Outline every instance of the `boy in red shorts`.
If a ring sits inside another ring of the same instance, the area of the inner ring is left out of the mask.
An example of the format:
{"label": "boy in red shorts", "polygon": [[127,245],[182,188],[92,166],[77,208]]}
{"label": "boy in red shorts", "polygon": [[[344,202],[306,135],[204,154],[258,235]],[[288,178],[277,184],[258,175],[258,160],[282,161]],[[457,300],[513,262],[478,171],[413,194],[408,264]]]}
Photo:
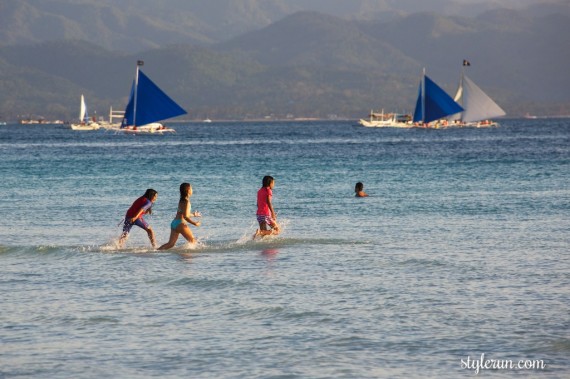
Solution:
{"label": "boy in red shorts", "polygon": [[257,193],[257,210],[256,214],[259,225],[259,229],[257,229],[254,238],[259,235],[263,236],[270,235],[276,235],[280,233],[279,226],[276,221],[276,214],[272,205],[272,192],[275,182],[274,178],[270,176],[265,176],[262,181],[262,186]]}

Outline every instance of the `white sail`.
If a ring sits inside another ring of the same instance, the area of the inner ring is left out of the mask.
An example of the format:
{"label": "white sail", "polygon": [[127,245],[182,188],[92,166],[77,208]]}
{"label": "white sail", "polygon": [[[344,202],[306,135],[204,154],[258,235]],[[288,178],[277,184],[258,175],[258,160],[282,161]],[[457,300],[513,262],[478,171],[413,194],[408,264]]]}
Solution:
{"label": "white sail", "polygon": [[499,106],[484,92],[472,81],[465,75],[463,75],[462,82],[458,91],[458,95],[462,98],[460,103],[464,109],[461,115],[461,121],[466,122],[475,122],[505,115],[505,111]]}
{"label": "white sail", "polygon": [[80,113],[79,118],[80,122],[84,122],[85,121],[86,111],[86,106],[84,98],[84,95],[81,95]]}
{"label": "white sail", "polygon": [[463,93],[463,87],[462,80],[459,85],[458,89],[454,98],[454,102],[455,101],[461,104],[461,101]]}
{"label": "white sail", "polygon": [[[458,88],[453,100],[457,103],[464,107],[462,100],[463,92],[463,76],[461,76],[459,83]],[[463,112],[459,112],[459,113],[454,114],[447,117],[446,119],[453,122],[461,120],[461,117]]]}

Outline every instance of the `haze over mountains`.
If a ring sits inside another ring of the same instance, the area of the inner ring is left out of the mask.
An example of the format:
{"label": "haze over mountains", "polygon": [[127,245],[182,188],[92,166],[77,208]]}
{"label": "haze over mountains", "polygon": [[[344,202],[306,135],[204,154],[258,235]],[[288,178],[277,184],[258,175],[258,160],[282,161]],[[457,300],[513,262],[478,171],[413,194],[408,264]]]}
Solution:
{"label": "haze over mountains", "polygon": [[110,107],[123,108],[126,103],[137,59],[145,60],[144,71],[163,89],[191,113],[188,118],[234,118],[274,116],[325,117],[332,115],[351,118],[364,116],[371,108],[395,111],[412,111],[422,68],[451,94],[455,90],[463,59],[469,59],[468,75],[511,115],[535,114],[570,114],[570,76],[567,63],[570,57],[570,3],[566,1],[517,0],[478,2],[466,0],[352,0],[210,0],[22,0],[0,3],[0,120],[13,120],[30,115],[69,119],[77,117],[80,94],[85,94],[89,108],[104,116]]}

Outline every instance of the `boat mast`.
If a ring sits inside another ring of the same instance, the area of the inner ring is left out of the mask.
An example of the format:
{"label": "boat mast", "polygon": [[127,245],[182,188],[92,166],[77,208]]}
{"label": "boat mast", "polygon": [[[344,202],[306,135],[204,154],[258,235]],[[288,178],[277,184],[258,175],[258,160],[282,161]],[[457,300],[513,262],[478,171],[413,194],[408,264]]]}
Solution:
{"label": "boat mast", "polygon": [[[467,60],[463,60],[462,68],[461,73],[460,83],[461,93],[461,100],[460,105],[463,105],[463,91],[464,79],[465,67],[470,66],[470,64]],[[457,101],[459,100],[454,100]]]}
{"label": "boat mast", "polygon": [[137,99],[138,87],[139,71],[139,67],[144,65],[144,61],[138,59],[137,64],[135,79],[134,97],[133,108],[133,126],[135,127],[137,126],[136,122],[137,106]]}
{"label": "boat mast", "polygon": [[[464,85],[465,79],[464,81],[465,73],[465,67],[470,66],[470,62],[466,59],[463,59],[463,63],[462,64],[460,80],[458,89],[458,93],[456,94],[456,98],[453,99],[460,104],[463,108],[465,102],[464,99]],[[460,112],[460,121],[463,121],[464,116],[464,112]]]}
{"label": "boat mast", "polygon": [[422,124],[425,124],[426,114],[426,70],[425,66],[423,71],[422,78],[422,96],[421,100],[422,104]]}

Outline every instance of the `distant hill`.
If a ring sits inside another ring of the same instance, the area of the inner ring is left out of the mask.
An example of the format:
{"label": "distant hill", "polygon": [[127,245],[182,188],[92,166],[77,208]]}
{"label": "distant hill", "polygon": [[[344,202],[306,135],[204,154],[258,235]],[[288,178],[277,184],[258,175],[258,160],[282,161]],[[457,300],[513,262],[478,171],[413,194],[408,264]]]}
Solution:
{"label": "distant hill", "polygon": [[348,21],[314,12],[299,12],[258,31],[251,32],[216,46],[217,51],[236,52],[243,52],[263,64],[271,66],[318,66],[349,70],[372,70],[395,74],[409,74],[411,70],[418,70],[418,63],[407,56],[398,49],[381,39],[376,38],[370,34],[365,34],[360,24],[356,22]]}
{"label": "distant hill", "polygon": [[532,17],[525,12],[504,10],[496,10],[485,13],[476,19],[453,17],[444,17],[431,14],[416,14],[386,23],[371,23],[366,29],[370,34],[400,48],[408,56],[425,67],[434,77],[445,80],[454,74],[458,77],[462,59],[468,58],[472,64],[469,70],[471,76],[480,84],[494,89],[506,101],[524,100],[545,102],[570,100],[570,93],[567,89],[570,84],[567,62],[570,57],[570,45],[567,40],[570,33],[570,15],[556,14]]}
{"label": "distant hill", "polygon": [[172,44],[206,44],[223,42],[247,32],[258,30],[299,11],[313,11],[353,20],[389,20],[395,17],[418,12],[432,12],[446,16],[457,15],[473,17],[483,12],[500,6],[515,9],[533,3],[542,3],[546,0],[479,0],[475,2],[464,0],[244,0],[119,0],[8,0],[0,2],[0,45],[12,45],[31,44],[64,39],[82,39],[111,50],[137,52]]}
{"label": "distant hill", "polygon": [[[570,33],[570,3],[560,2],[518,10],[492,9],[477,17],[445,16],[432,13],[394,13],[390,19],[348,19],[312,11],[296,12],[266,26],[217,43],[204,33],[182,43],[173,43],[179,38],[167,33],[162,36],[167,43],[159,43],[157,39],[148,39],[150,47],[140,52],[110,48],[106,44],[89,42],[80,32],[68,34],[67,29],[59,29],[63,37],[57,40],[23,44],[5,44],[0,47],[0,120],[16,118],[31,114],[70,120],[77,117],[80,94],[85,94],[89,107],[100,115],[106,115],[110,106],[121,108],[125,106],[138,59],[145,59],[144,71],[163,89],[190,112],[189,118],[232,118],[275,116],[327,117],[331,115],[354,118],[364,116],[371,108],[395,111],[412,111],[421,69],[425,67],[432,78],[450,92],[455,90],[463,59],[470,59],[468,75],[501,105],[509,115],[570,113],[570,77],[567,73],[567,64],[570,53],[567,37]],[[46,15],[36,9],[39,4],[48,4],[43,0],[0,3],[0,20],[5,17],[4,8],[12,7],[27,15]],[[97,4],[81,0],[100,10],[101,20],[112,20],[107,11],[117,12],[113,20],[125,30],[131,30],[123,24],[131,18],[102,0]],[[120,3],[129,11],[136,3],[142,15],[157,2],[148,0],[124,0]],[[248,3],[257,10],[260,2],[267,7],[270,2],[226,0],[227,6],[239,4],[243,13]],[[51,11],[58,15],[56,5],[73,2],[79,7],[80,0],[53,0]],[[124,42],[112,31],[101,27],[108,32],[98,38]],[[275,1],[273,12],[289,12],[283,2]],[[183,6],[173,19],[193,13]],[[300,2],[291,0],[289,7],[299,7]],[[350,4],[364,7],[365,0]],[[253,12],[250,17],[262,17],[260,13]],[[30,28],[31,23],[15,20]],[[207,9],[209,2],[202,2],[202,7]]]}

